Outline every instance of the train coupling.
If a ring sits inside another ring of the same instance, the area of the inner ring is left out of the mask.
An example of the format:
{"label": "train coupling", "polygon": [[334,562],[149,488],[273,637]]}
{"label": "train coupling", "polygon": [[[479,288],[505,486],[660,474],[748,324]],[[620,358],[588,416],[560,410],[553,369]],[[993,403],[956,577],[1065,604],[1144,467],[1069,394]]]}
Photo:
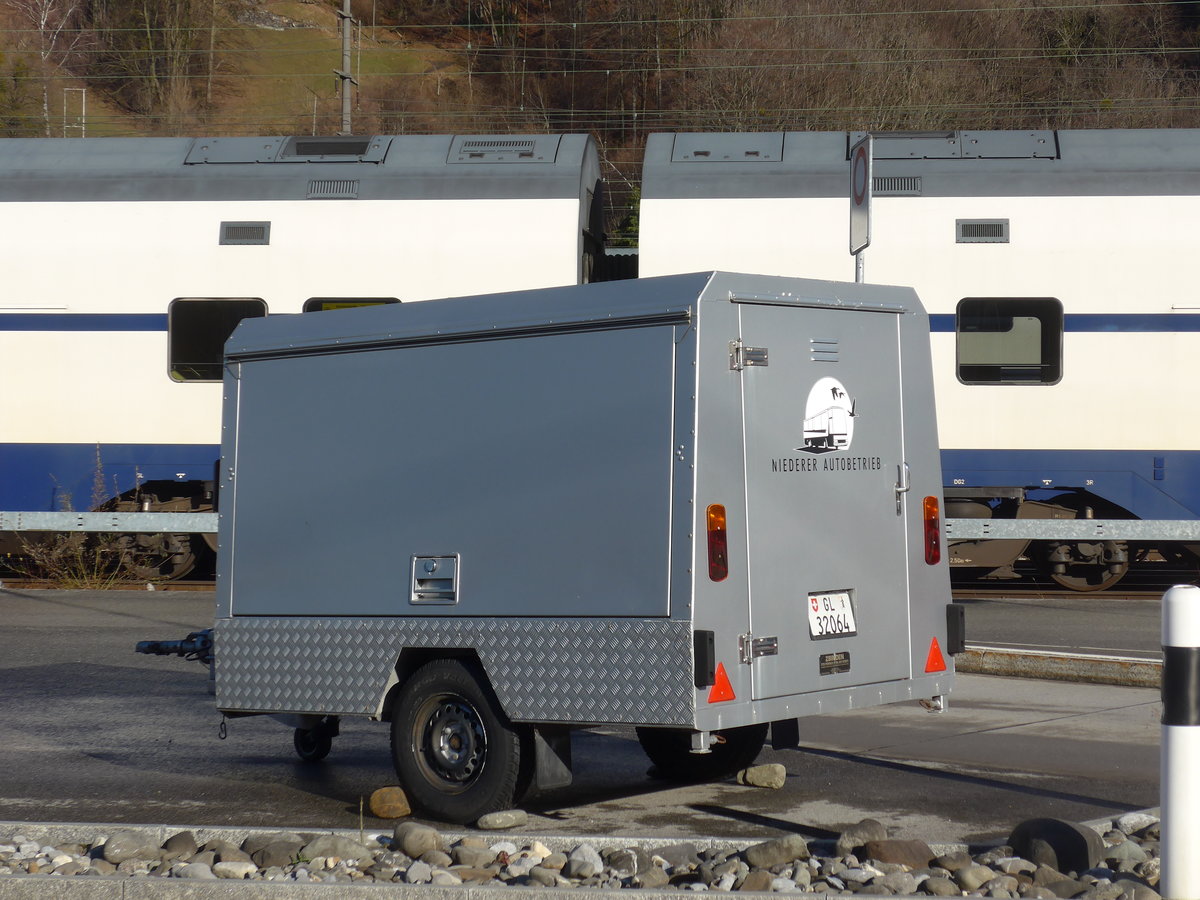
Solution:
{"label": "train coupling", "polygon": [[212,628],[189,633],[183,640],[153,641],[141,641],[136,644],[135,651],[139,653],[164,656],[175,655],[207,665],[211,664],[213,660]]}

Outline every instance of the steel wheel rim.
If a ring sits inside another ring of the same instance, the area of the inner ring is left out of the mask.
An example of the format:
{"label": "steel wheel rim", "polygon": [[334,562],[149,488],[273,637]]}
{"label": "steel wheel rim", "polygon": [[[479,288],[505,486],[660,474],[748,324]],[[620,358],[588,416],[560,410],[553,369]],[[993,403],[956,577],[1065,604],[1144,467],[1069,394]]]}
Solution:
{"label": "steel wheel rim", "polygon": [[486,759],[487,732],[479,713],[469,701],[457,695],[443,694],[429,699],[421,706],[414,723],[414,742],[417,749],[416,758],[423,774],[430,783],[447,792],[461,792],[471,786],[481,776]]}

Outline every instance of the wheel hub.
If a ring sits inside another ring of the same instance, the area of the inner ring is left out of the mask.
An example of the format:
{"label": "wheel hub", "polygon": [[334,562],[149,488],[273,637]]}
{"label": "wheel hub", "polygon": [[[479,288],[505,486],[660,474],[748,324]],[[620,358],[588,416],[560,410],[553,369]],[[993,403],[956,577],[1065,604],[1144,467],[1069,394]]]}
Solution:
{"label": "wheel hub", "polygon": [[476,778],[481,771],[486,743],[486,736],[480,716],[470,705],[456,698],[444,698],[436,704],[426,721],[421,744],[433,775],[441,780],[460,785],[468,784]]}

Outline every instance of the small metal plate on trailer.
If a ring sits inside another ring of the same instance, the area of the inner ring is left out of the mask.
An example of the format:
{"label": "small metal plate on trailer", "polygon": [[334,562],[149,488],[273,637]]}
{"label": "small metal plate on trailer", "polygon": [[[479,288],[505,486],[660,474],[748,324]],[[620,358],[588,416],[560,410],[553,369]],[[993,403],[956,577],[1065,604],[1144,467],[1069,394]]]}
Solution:
{"label": "small metal plate on trailer", "polygon": [[832,592],[809,593],[808,598],[808,616],[811,639],[816,640],[857,635],[857,628],[850,591],[831,591]]}
{"label": "small metal plate on trailer", "polygon": [[819,655],[819,672],[821,676],[847,673],[851,670],[850,655],[848,650]]}

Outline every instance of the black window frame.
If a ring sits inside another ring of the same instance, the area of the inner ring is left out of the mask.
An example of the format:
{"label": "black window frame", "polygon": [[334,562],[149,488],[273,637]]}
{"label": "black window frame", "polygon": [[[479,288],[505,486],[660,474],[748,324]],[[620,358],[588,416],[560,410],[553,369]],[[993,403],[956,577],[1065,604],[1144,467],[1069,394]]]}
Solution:
{"label": "black window frame", "polygon": [[[173,299],[168,308],[167,355],[167,373],[171,380],[180,383],[204,383],[221,382],[223,375],[223,346],[242,319],[268,316],[268,305],[261,297],[182,297]],[[209,307],[205,312],[209,317],[207,321],[200,321],[191,314],[199,311],[205,306]],[[245,310],[254,305],[254,311],[238,315],[234,304],[241,304]]]}
{"label": "black window frame", "polygon": [[[1063,376],[1063,353],[1064,313],[1061,301],[1052,297],[967,297],[958,302],[955,317],[955,362],[957,379],[964,385],[1047,386],[1060,383]],[[978,362],[964,361],[962,335],[977,333],[1000,333],[1005,329],[998,327],[979,327],[983,325],[1001,325],[1007,319],[1010,331],[1016,317],[1037,319],[1040,324],[1039,362]]]}
{"label": "black window frame", "polygon": [[[335,311],[339,309],[397,304],[401,302],[398,298],[390,297],[312,297],[305,300],[302,309],[302,313]],[[335,304],[331,307],[326,307],[321,304]]]}

